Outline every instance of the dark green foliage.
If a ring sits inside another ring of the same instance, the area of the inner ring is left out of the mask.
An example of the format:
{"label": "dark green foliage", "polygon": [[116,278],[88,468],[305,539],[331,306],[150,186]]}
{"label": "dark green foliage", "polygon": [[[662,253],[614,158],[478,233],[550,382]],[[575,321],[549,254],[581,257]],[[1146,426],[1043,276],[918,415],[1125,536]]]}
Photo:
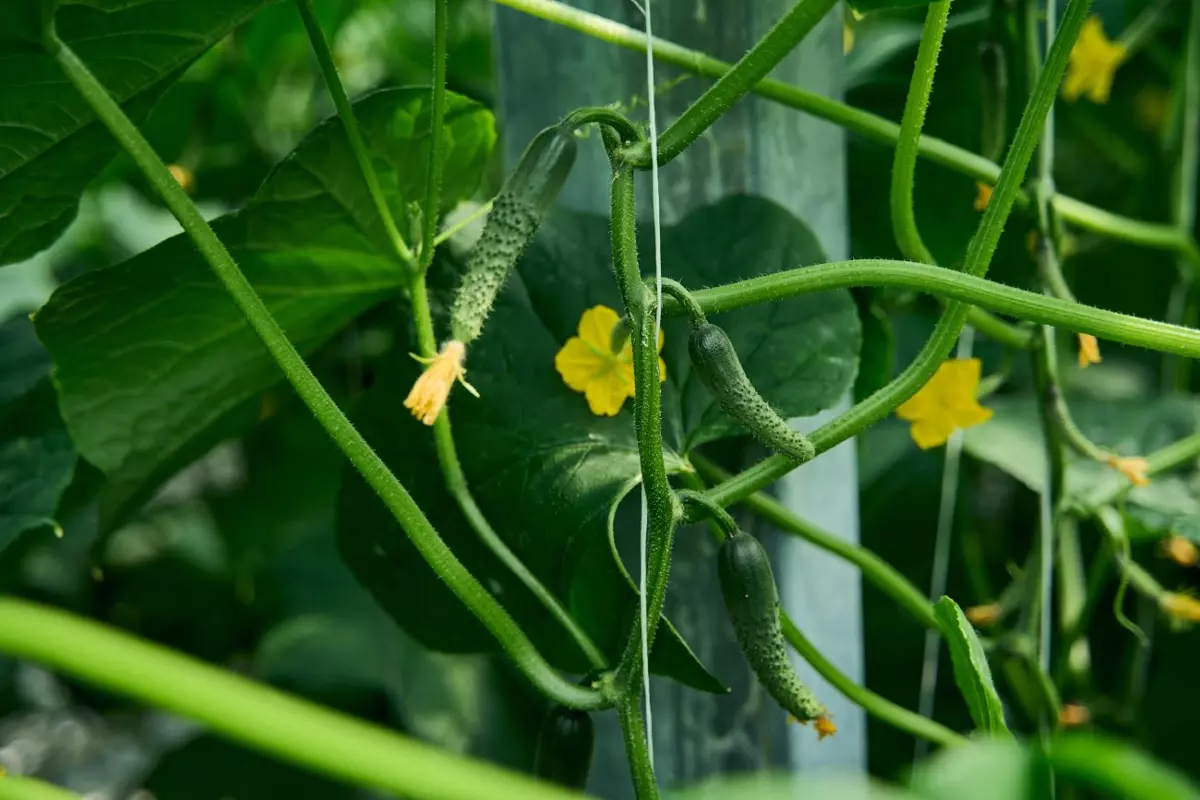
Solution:
{"label": "dark green foliage", "polygon": [[574,789],[584,789],[591,766],[595,735],[594,724],[589,713],[570,709],[556,705],[550,709],[540,729],[534,763],[534,776]]}

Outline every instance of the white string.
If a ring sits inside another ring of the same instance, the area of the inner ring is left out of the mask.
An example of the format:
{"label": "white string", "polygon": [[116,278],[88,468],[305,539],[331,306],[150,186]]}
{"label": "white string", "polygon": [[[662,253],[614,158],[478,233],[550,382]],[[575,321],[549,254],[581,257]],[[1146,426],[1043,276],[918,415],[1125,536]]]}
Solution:
{"label": "white string", "polygon": [[[656,348],[661,327],[662,290],[661,227],[661,213],[658,168],[658,157],[653,46],[650,0],[645,0],[645,7],[636,0],[629,0],[643,14],[646,43],[646,64],[651,171],[653,232],[656,302],[652,346]],[[648,626],[646,601],[647,593],[647,561],[648,505],[643,481],[641,497],[640,546],[640,620],[643,690],[645,713],[645,725],[649,759],[652,769],[654,764],[654,746],[649,674],[649,657],[647,635]]]}
{"label": "white string", "polygon": [[[947,443],[945,452],[929,599],[935,603],[946,592],[950,550],[959,481],[963,430],[955,430]],[[927,718],[932,718],[939,670],[940,635],[932,628],[925,631],[924,652],[919,696],[918,713]],[[964,325],[958,343],[956,358],[965,359],[973,357],[974,329]],[[922,760],[928,751],[928,741],[918,737],[915,746],[914,761]]]}

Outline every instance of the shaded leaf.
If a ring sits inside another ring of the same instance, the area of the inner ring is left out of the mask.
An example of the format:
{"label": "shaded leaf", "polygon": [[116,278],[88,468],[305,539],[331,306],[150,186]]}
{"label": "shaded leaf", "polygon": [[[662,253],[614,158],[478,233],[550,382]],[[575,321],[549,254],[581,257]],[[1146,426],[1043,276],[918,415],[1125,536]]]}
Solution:
{"label": "shaded leaf", "polygon": [[[40,0],[17,0],[0,5],[0,57],[6,66],[0,73],[0,219],[0,264],[20,261],[49,246],[75,216],[80,194],[118,150],[115,140],[95,118],[88,105],[40,43]],[[137,3],[104,2],[61,4],[56,13],[56,30],[132,118],[143,118],[159,95],[191,63],[269,0],[151,0]]]}
{"label": "shaded leaf", "polygon": [[1061,736],[1052,742],[1045,756],[1047,763],[1064,782],[1071,785],[1085,785],[1105,792],[1106,796],[1129,798],[1133,800],[1194,800],[1200,796],[1200,788],[1188,777],[1173,767],[1157,761],[1133,745],[1090,735]]}
{"label": "shaded leaf", "polygon": [[0,556],[24,531],[45,526],[56,527],[55,515],[60,497],[70,482],[76,462],[76,451],[59,416],[53,388],[48,379],[44,380],[19,400],[0,408]]}
{"label": "shaded leaf", "polygon": [[696,785],[667,791],[664,796],[670,800],[792,800],[796,798],[835,798],[839,800],[919,800],[919,796],[902,788],[884,785],[869,778],[854,776],[807,775],[776,773],[762,773],[750,775],[721,776]]}
{"label": "shaded leaf", "polygon": [[957,604],[950,597],[942,596],[935,606],[935,612],[952,661],[955,680],[964,698],[977,729],[992,734],[1002,734],[1007,732],[1003,706],[994,684],[986,654],[973,627]]}
{"label": "shaded leaf", "polygon": [[[554,355],[575,332],[583,311],[598,304],[621,307],[609,260],[609,225],[604,217],[558,212],[547,221],[499,299],[482,338],[470,345],[469,374],[482,399],[457,392],[451,399],[456,443],[473,492],[489,520],[518,556],[562,602],[612,661],[619,654],[636,602],[633,583],[618,554],[618,543],[637,530],[617,512],[617,503],[635,487],[640,468],[629,403],[615,418],[592,415],[583,396],[569,389],[554,369]],[[767,398],[789,415],[814,413],[841,398],[854,377],[860,328],[848,292],[835,292],[716,316],[742,354],[748,374]],[[429,434],[399,408],[418,371],[410,359],[398,355],[370,391],[356,421],[467,567],[489,587],[550,659],[581,672],[586,667],[560,629],[479,542],[444,489]],[[339,532],[342,551],[361,579],[406,630],[429,646],[468,652],[495,646],[425,564],[360,478],[350,475],[343,493]],[[693,287],[820,261],[820,251],[805,226],[769,201],[738,196],[694,213],[664,233],[664,272]],[[741,433],[691,374],[686,351],[687,323],[673,320],[666,326],[664,408],[668,469],[684,469],[681,450],[699,442]],[[721,689],[669,627],[655,643],[651,667],[690,685],[714,691]]]}
{"label": "shaded leaf", "polygon": [[[65,419],[80,452],[118,484],[147,481],[182,452],[202,451],[223,418],[281,378],[277,367],[189,239],[182,234],[123,263],[86,274],[60,287],[36,318],[38,333],[52,354]],[[289,338],[302,353],[312,350],[370,306],[397,295],[405,274],[374,211],[337,118],[319,125],[270,176],[245,210],[219,219],[214,227]],[[427,90],[411,88],[377,92],[357,102],[355,109],[393,211],[401,221],[408,201],[422,196],[428,148]],[[449,204],[474,190],[494,139],[491,114],[473,102],[452,94],[447,106],[445,199]]]}
{"label": "shaded leaf", "polygon": [[1010,739],[980,741],[942,751],[917,768],[909,784],[926,800],[961,800],[968,797],[972,800],[1025,800],[1042,795],[1037,792],[1037,775],[1033,761],[1025,750]]}

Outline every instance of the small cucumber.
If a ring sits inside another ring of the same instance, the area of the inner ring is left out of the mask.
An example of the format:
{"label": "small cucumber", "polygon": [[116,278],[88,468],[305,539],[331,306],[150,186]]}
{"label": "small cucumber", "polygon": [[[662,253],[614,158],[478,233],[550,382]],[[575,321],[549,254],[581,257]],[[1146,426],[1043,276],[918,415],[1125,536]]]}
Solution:
{"label": "small cucumber", "polygon": [[552,203],[568,177],[575,160],[577,148],[573,129],[568,126],[553,126],[542,131],[533,139],[498,193],[479,240],[469,256],[466,273],[454,299],[451,311],[452,339],[468,344],[479,336],[496,297],[519,258],[531,240],[545,211]]}
{"label": "small cucumber", "polygon": [[807,437],[792,428],[756,390],[745,373],[731,341],[722,329],[708,322],[702,322],[693,326],[689,341],[689,352],[693,366],[703,383],[716,398],[721,408],[759,441],[776,452],[800,462],[809,461],[814,455],[814,449]]}
{"label": "small cucumber", "polygon": [[759,681],[773,698],[798,721],[805,722],[826,717],[826,711],[796,673],[789,660],[780,620],[779,597],[767,554],[756,538],[743,533],[738,533],[726,539],[718,552],[718,572],[722,594],[740,646]]}
{"label": "small cucumber", "polygon": [[534,760],[534,776],[563,786],[582,790],[585,786],[590,768],[594,743],[594,724],[588,713],[567,708],[556,704],[550,710],[540,730]]}

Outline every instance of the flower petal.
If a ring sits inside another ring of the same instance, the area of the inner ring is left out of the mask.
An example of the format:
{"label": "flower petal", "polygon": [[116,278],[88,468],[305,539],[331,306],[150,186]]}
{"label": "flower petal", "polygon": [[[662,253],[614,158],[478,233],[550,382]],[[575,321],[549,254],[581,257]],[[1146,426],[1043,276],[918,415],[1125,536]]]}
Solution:
{"label": "flower petal", "polygon": [[593,414],[604,416],[615,416],[620,410],[627,396],[631,396],[629,388],[616,370],[611,370],[604,375],[589,382],[585,394],[590,409]]}
{"label": "flower petal", "polygon": [[610,352],[610,346],[612,330],[619,320],[617,312],[607,306],[597,305],[585,311],[580,320],[578,331],[579,337],[586,343],[604,352]]}
{"label": "flower petal", "polygon": [[584,392],[590,383],[606,370],[611,369],[611,362],[607,362],[591,347],[579,337],[572,337],[555,356],[555,367],[568,387],[578,392]]}
{"label": "flower petal", "polygon": [[911,427],[911,434],[915,443],[923,450],[934,448],[945,444],[955,429],[954,424],[945,416],[935,415],[914,421]]}

